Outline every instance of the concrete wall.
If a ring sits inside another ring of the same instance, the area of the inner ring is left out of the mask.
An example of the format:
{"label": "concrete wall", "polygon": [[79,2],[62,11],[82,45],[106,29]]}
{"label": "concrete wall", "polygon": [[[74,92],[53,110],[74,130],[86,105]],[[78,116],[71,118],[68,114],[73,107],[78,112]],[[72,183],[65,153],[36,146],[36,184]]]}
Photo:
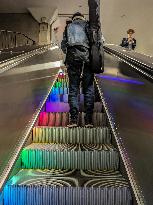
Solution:
{"label": "concrete wall", "polygon": [[32,14],[13,14],[1,13],[0,16],[0,30],[6,29],[7,30],[20,32],[26,35],[37,42],[38,42],[39,36],[39,23],[30,15]]}
{"label": "concrete wall", "polygon": [[152,27],[153,21],[153,14],[152,10],[153,6],[153,1],[151,0],[141,0],[143,1],[137,0],[101,0],[101,20],[102,22],[104,35],[108,43],[120,44],[122,38],[127,35],[126,32],[129,28],[131,28],[135,29],[136,33],[135,32],[135,37],[137,41],[137,46],[136,50],[138,51],[149,55],[153,55],[153,25]]}

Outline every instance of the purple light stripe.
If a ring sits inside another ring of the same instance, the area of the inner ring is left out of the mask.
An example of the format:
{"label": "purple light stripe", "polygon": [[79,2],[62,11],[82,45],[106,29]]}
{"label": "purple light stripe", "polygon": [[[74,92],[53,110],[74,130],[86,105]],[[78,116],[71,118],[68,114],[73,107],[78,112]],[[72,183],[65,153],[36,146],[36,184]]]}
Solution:
{"label": "purple light stripe", "polygon": [[116,81],[125,83],[134,84],[140,85],[144,85],[144,82],[139,81],[135,80],[127,79],[119,77],[114,77],[106,75],[95,75],[98,77],[109,80],[114,81]]}

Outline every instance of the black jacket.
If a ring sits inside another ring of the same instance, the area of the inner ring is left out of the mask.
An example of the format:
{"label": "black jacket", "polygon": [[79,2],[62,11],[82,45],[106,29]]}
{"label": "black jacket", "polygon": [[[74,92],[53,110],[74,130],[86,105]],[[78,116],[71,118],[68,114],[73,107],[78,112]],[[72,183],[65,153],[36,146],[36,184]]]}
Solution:
{"label": "black jacket", "polygon": [[[123,38],[122,43],[119,45],[126,48],[129,48],[129,45],[128,38]],[[134,41],[131,46],[133,50],[135,49],[136,45],[136,39],[133,38],[133,42]]]}

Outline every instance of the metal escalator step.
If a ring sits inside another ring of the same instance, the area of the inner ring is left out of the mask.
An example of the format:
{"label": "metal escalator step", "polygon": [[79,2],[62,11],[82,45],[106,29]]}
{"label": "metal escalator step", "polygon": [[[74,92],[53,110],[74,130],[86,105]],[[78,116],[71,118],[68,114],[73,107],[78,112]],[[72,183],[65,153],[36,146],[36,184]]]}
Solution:
{"label": "metal escalator step", "polygon": [[62,79],[63,78],[57,78],[57,82],[65,83],[63,82],[69,83],[69,81],[68,76]]}
{"label": "metal escalator step", "polygon": [[111,144],[111,138],[110,131],[107,127],[105,128],[94,128],[90,129],[86,128],[79,128],[81,127],[71,129],[67,128],[61,128],[63,127],[58,128],[54,127],[37,127],[33,128],[33,142],[36,143],[58,143],[69,144],[67,143],[74,144]]}
{"label": "metal escalator step", "polygon": [[68,103],[60,102],[46,102],[46,112],[69,112],[70,108]]}
{"label": "metal escalator step", "polygon": [[[64,94],[69,94],[69,88],[67,87],[53,87],[51,93],[49,94],[52,94],[57,95],[55,94],[59,95]],[[84,93],[83,92],[81,87],[80,90],[80,94]]]}
{"label": "metal escalator step", "polygon": [[69,88],[59,88],[53,87],[51,93],[50,94],[58,95],[63,94],[69,94]]}
{"label": "metal escalator step", "polygon": [[[51,93],[48,98],[47,101],[48,102],[61,102],[68,103],[68,94],[65,94],[59,95]],[[80,94],[78,97],[78,101],[80,101]]]}
{"label": "metal escalator step", "polygon": [[[68,94],[63,94],[59,95],[51,93],[48,98],[47,101],[48,102],[63,102],[68,103]],[[78,101],[83,103],[84,101],[84,94],[79,94],[78,97]]]}
{"label": "metal escalator step", "polygon": [[63,95],[62,100],[64,103],[68,103],[68,94],[64,94],[66,95]]}
{"label": "metal escalator step", "polygon": [[[93,121],[92,119],[94,127],[106,127],[107,125],[107,121],[106,114],[104,113],[98,112],[94,112],[93,115]],[[79,124],[78,122],[79,126],[85,126],[85,122],[84,117],[85,117],[85,113],[81,112],[83,113],[79,113]]]}
{"label": "metal escalator step", "polygon": [[132,205],[132,199],[128,185],[127,181],[125,180],[119,172],[102,172],[90,171],[62,170],[22,170],[10,179],[5,187],[4,192],[4,205]]}
{"label": "metal escalator step", "polygon": [[58,87],[56,88],[63,87],[68,87],[69,86],[69,82],[67,81],[56,81],[54,85],[54,87]]}
{"label": "metal escalator step", "polygon": [[[68,103],[60,102],[59,101],[60,99],[58,98],[58,102],[46,102],[46,109],[45,107],[46,112],[69,112],[70,108]],[[94,104],[94,112],[102,112],[102,107],[103,107],[101,102],[97,102],[95,103]],[[85,111],[83,103],[79,103],[79,110],[80,112],[84,112]]]}
{"label": "metal escalator step", "polygon": [[47,100],[47,102],[61,102],[62,101],[61,96],[65,96],[64,95],[54,94],[50,94]]}
{"label": "metal escalator step", "polygon": [[95,170],[117,170],[119,165],[119,158],[117,150],[111,145],[105,145],[107,144],[99,145],[86,145],[64,144],[57,144],[37,143],[33,143],[25,148],[22,152],[22,168],[31,169],[72,169]]}
{"label": "metal escalator step", "polygon": [[54,103],[59,102],[69,103],[68,102],[68,94],[63,94],[59,95],[55,94],[50,94],[46,102],[56,102]]}
{"label": "metal escalator step", "polygon": [[94,112],[103,112],[103,104],[100,102],[95,102],[94,105]]}
{"label": "metal escalator step", "polygon": [[[51,126],[62,127],[60,126],[66,127],[68,125],[69,121],[69,113],[67,112],[53,112],[41,112],[38,118],[38,126]],[[94,112],[96,113],[93,113],[93,123],[94,127],[106,127],[107,123],[107,119],[105,113],[98,112]],[[78,122],[79,126],[85,126],[84,118],[85,114],[86,113],[79,113],[79,118]]]}
{"label": "metal escalator step", "polygon": [[64,81],[68,81],[68,76],[64,74],[62,75],[58,75],[57,81],[59,82]]}
{"label": "metal escalator step", "polygon": [[62,87],[62,83],[57,81],[54,83],[54,87],[58,88],[61,87]]}

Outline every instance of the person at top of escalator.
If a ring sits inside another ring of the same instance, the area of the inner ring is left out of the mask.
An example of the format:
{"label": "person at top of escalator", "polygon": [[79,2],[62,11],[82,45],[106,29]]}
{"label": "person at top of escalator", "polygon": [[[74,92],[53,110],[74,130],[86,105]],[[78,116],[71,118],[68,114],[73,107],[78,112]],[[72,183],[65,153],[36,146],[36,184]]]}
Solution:
{"label": "person at top of escalator", "polygon": [[90,71],[89,54],[89,47],[90,49],[89,40],[89,24],[81,13],[78,12],[74,14],[72,18],[72,22],[70,22],[66,25],[65,30],[63,34],[63,39],[61,43],[61,48],[66,55],[65,66],[66,64],[69,80],[69,94],[70,116],[70,121],[68,127],[74,127],[78,126],[78,119],[79,109],[78,96],[80,89],[80,83],[82,82],[83,93],[84,95],[85,118],[85,126],[88,127],[93,127],[92,122],[92,117],[94,105],[94,88],[93,84],[94,80],[94,74]]}
{"label": "person at top of escalator", "polygon": [[136,32],[132,29],[130,29],[127,31],[128,37],[127,38],[123,38],[122,43],[121,42],[120,46],[130,49],[128,50],[134,50],[136,46],[136,40],[137,39],[133,38],[133,34]]}

